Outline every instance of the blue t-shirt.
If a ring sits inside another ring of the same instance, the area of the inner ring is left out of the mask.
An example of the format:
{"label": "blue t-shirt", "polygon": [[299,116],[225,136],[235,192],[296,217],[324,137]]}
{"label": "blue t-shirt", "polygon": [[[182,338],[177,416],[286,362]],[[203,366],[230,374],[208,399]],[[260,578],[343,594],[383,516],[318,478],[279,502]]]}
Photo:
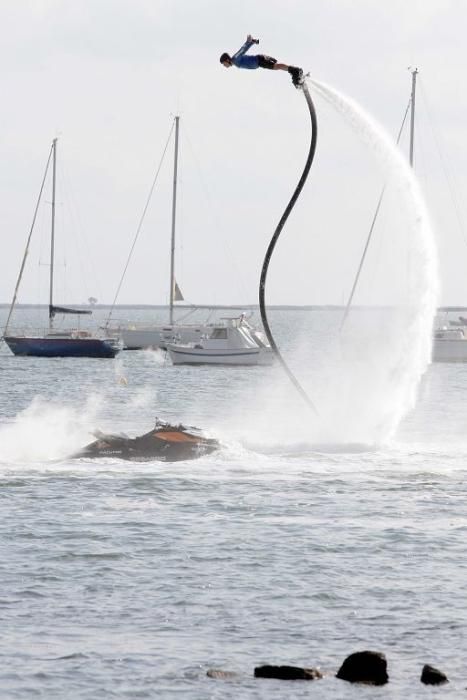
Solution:
{"label": "blue t-shirt", "polygon": [[247,69],[255,69],[259,67],[258,56],[256,55],[249,56],[245,55],[248,50],[255,42],[251,41],[246,41],[242,47],[233,55],[232,59],[232,63],[237,67]]}

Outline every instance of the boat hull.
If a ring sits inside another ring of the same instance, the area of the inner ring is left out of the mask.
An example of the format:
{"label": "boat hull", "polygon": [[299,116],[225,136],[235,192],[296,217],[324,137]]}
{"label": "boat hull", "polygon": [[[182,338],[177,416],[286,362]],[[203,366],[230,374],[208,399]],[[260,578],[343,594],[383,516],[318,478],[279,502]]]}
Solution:
{"label": "boat hull", "polygon": [[175,325],[173,326],[163,326],[148,328],[122,328],[118,329],[126,350],[156,349],[161,347],[165,348],[167,344],[174,341],[175,335],[182,343],[197,342],[210,330],[210,326],[179,326]]}
{"label": "boat hull", "polygon": [[200,348],[179,348],[174,345],[169,345],[167,349],[174,365],[182,364],[189,365],[218,365],[241,366],[249,366],[268,365],[272,364],[274,358],[272,352],[268,349],[255,348],[247,349],[225,349],[211,350]]}
{"label": "boat hull", "polygon": [[192,432],[183,426],[174,426],[166,424],[162,426],[156,425],[155,429],[141,436],[133,438],[120,435],[111,435],[99,434],[96,440],[85,447],[79,452],[72,458],[96,459],[107,458],[123,459],[129,461],[152,461],[175,462],[195,459],[219,449],[219,441]]}
{"label": "boat hull", "polygon": [[94,338],[50,338],[11,336],[6,336],[4,339],[11,351],[18,356],[49,357],[77,357],[100,358],[113,358],[120,350],[119,346],[112,341],[104,339]]}
{"label": "boat hull", "polygon": [[467,338],[461,338],[457,339],[451,338],[435,338],[433,342],[433,347],[432,362],[463,362],[467,363]]}

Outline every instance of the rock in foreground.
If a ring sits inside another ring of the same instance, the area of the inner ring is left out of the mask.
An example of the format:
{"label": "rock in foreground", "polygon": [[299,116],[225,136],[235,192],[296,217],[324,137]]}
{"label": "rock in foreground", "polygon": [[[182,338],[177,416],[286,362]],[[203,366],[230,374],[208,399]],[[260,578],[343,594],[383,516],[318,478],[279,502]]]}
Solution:
{"label": "rock in foreground", "polygon": [[374,685],[383,685],[388,682],[387,665],[385,654],[367,650],[354,653],[347,657],[344,661],[336,676],[338,678],[354,683],[364,683]]}
{"label": "rock in foreground", "polygon": [[436,685],[445,683],[449,682],[447,676],[442,672],[430,665],[426,664],[423,668],[421,674],[420,681],[425,684],[432,685]]}
{"label": "rock in foreground", "polygon": [[264,678],[272,678],[286,680],[315,680],[323,677],[321,672],[317,669],[311,668],[306,668],[284,665],[277,666],[275,665],[262,665],[264,666],[255,667],[254,672],[255,677]]}

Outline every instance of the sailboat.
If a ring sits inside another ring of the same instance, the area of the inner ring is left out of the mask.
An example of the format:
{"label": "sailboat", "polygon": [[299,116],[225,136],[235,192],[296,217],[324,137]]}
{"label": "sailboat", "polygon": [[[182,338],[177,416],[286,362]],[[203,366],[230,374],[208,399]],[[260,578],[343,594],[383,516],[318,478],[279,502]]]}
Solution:
{"label": "sailboat", "polygon": [[[439,327],[434,329],[432,345],[432,362],[467,362],[467,336],[462,327],[454,328]],[[410,165],[414,168],[415,119],[416,89],[416,83],[419,69],[415,68],[412,72],[411,111],[409,154]]]}
{"label": "sailboat", "polygon": [[[467,335],[465,331],[462,327],[463,323],[459,323],[459,327],[455,328],[439,327],[434,329],[433,335],[432,354],[432,362],[467,362]],[[410,163],[413,168],[414,139],[415,129],[415,105],[416,81],[418,73],[416,68],[412,73],[412,84],[411,103],[412,107],[411,116],[410,145]]]}
{"label": "sailboat", "polygon": [[175,127],[173,173],[172,202],[171,241],[169,288],[169,315],[168,322],[164,324],[140,323],[125,327],[119,326],[117,330],[123,341],[126,350],[130,350],[166,348],[168,344],[173,342],[182,343],[197,343],[211,334],[215,328],[224,329],[224,323],[182,323],[174,321],[175,302],[184,301],[182,292],[176,280],[175,271],[176,214],[177,210],[177,188],[179,148],[180,118],[177,114],[174,118]]}
{"label": "sailboat", "polygon": [[[54,286],[55,223],[56,171],[57,139],[55,138],[52,144],[35,212],[13,298],[2,338],[15,355],[41,357],[70,357],[113,358],[121,350],[121,344],[116,338],[99,338],[87,330],[77,329],[54,329],[54,319],[57,314],[89,315],[93,311],[86,309],[76,309],[55,305],[53,300]],[[52,205],[49,290],[49,298],[48,313],[49,321],[47,331],[35,334],[12,334],[8,333],[10,320],[15,307],[19,288],[23,273],[36,218],[51,158],[52,158]]]}
{"label": "sailboat", "polygon": [[[457,327],[449,328],[445,326],[434,328],[432,346],[432,362],[467,362],[467,329],[464,329],[463,317],[459,317],[459,322],[450,324]],[[368,236],[349,298],[346,305],[343,319],[341,323],[341,330],[346,321],[371,239],[385,189],[383,187],[376,209]],[[410,128],[409,151],[409,161],[412,168],[414,167],[415,123],[416,91],[417,84],[418,68],[411,70],[412,79],[411,92],[409,104],[410,108]],[[399,141],[405,121],[405,115],[404,119],[397,142]]]}

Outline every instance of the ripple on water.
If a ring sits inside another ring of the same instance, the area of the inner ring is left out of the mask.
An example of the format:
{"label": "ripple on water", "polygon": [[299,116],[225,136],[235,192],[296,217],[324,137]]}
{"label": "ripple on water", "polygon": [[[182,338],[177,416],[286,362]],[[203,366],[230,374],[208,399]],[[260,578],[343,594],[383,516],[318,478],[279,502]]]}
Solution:
{"label": "ripple on water", "polygon": [[[105,700],[109,698],[162,697],[283,700],[285,696],[339,700],[368,694],[422,700],[428,692],[418,681],[423,662],[432,663],[447,672],[452,682],[442,690],[444,698],[460,698],[467,684],[464,659],[467,614],[465,610],[466,555],[467,441],[463,436],[464,392],[452,393],[451,383],[467,382],[457,369],[442,368],[442,380],[416,409],[399,440],[377,449],[312,445],[306,435],[290,446],[282,438],[277,417],[271,415],[270,441],[248,413],[248,440],[242,440],[242,420],[235,420],[235,439],[208,459],[174,465],[117,463],[29,462],[0,464],[0,556],[2,620],[0,686],[7,699]],[[13,419],[29,406],[33,393],[78,413],[86,400],[81,377],[105,397],[98,422],[104,428],[140,432],[164,406],[169,415],[213,430],[235,401],[235,391],[260,391],[252,372],[230,383],[228,373],[203,373],[204,393],[198,408],[195,399],[200,375],[192,371],[179,375],[129,354],[122,359],[130,390],[109,383],[105,367],[94,363],[64,377],[46,364],[26,370],[26,364],[10,362],[27,381],[20,393],[12,380],[8,400],[0,398],[5,422]],[[343,658],[352,651],[370,647],[387,653],[391,683],[384,689],[351,688],[333,677]],[[329,676],[319,683],[290,685],[253,678],[253,667],[265,662],[320,666]],[[238,671],[239,677],[228,682],[205,678],[211,666]],[[135,406],[136,389],[150,386],[148,404]],[[21,440],[32,440],[33,419]],[[222,431],[235,419],[227,415]]]}

